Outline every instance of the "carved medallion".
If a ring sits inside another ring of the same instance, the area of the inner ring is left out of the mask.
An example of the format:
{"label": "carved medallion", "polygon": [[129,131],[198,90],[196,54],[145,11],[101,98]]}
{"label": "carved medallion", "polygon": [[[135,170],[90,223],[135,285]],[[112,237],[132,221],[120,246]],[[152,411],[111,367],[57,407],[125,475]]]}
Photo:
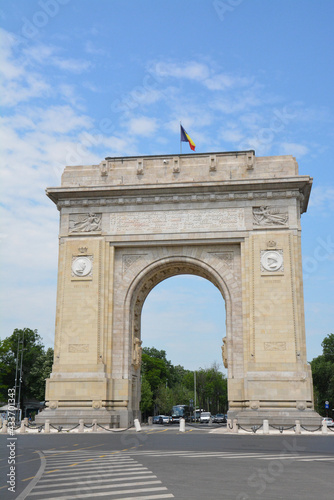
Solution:
{"label": "carved medallion", "polygon": [[92,271],[92,260],[88,257],[80,256],[82,257],[75,257],[72,262],[72,276],[82,277],[86,277],[91,275]]}
{"label": "carved medallion", "polygon": [[273,272],[282,271],[283,269],[283,252],[281,251],[273,250],[271,251],[261,251],[261,271],[266,271]]}

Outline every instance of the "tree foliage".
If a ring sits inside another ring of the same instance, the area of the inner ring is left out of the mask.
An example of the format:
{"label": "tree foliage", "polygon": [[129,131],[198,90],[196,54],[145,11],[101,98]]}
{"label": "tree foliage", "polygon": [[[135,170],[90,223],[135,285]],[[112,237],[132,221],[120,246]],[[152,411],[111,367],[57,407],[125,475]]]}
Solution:
{"label": "tree foliage", "polygon": [[[149,415],[158,414],[170,414],[173,406],[179,404],[184,404],[189,405],[190,400],[195,400],[194,385],[194,372],[186,369],[179,365],[175,366],[167,359],[165,350],[159,351],[153,347],[151,348],[144,347],[142,355],[142,397],[141,408],[144,418]],[[201,369],[196,372],[196,395],[197,407],[205,409],[214,413],[227,411],[227,382],[225,377],[219,370],[217,365],[213,365],[210,369]],[[151,393],[151,403],[148,405],[148,387],[148,383]]]}
{"label": "tree foliage", "polygon": [[18,353],[18,341],[24,338],[23,349],[22,377],[21,388],[21,409],[24,399],[36,398],[38,400],[43,400],[45,392],[45,379],[50,375],[53,359],[53,349],[49,348],[46,352],[41,338],[37,331],[27,328],[22,329],[15,329],[12,335],[0,341],[0,400],[5,403],[8,398],[8,389],[15,387],[15,381]]}
{"label": "tree foliage", "polygon": [[334,407],[334,334],[330,333],[322,342],[323,354],[313,359],[311,363],[314,391],[315,406],[317,411],[324,416],[326,415],[325,405],[325,401],[329,401],[330,412]]}

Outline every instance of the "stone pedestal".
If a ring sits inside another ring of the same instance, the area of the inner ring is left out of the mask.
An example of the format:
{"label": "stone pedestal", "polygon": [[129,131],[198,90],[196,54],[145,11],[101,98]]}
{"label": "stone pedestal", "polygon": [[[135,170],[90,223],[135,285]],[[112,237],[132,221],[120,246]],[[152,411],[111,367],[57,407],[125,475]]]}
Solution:
{"label": "stone pedestal", "polygon": [[104,426],[117,428],[120,427],[120,416],[115,412],[111,412],[104,409],[82,409],[75,407],[69,407],[65,409],[60,408],[54,409],[46,409],[39,413],[35,418],[35,422],[38,424],[43,424],[47,419],[51,425],[73,426],[79,423],[79,420],[83,420],[84,424],[92,424],[95,419],[98,423]]}
{"label": "stone pedestal", "polygon": [[280,426],[286,427],[295,425],[297,419],[301,425],[311,428],[320,426],[322,417],[312,409],[301,410],[284,408],[280,410],[273,408],[269,408],[264,410],[256,410],[246,409],[238,412],[230,411],[228,413],[229,418],[236,418],[239,424],[243,426],[248,427],[255,425],[261,425],[264,420],[268,420],[269,425]]}

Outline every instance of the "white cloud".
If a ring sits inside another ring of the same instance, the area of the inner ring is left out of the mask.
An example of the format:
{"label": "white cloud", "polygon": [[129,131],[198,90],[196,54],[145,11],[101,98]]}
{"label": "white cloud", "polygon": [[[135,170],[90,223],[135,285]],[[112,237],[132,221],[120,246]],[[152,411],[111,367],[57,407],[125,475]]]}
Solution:
{"label": "white cloud", "polygon": [[130,134],[141,136],[150,136],[154,134],[158,127],[156,119],[148,118],[150,117],[141,116],[139,117],[135,117],[130,119],[126,124],[127,127]]}
{"label": "white cloud", "polygon": [[222,130],[221,135],[221,136],[224,141],[234,143],[242,141],[243,135],[240,131],[231,129],[225,129],[227,130]]}
{"label": "white cloud", "polygon": [[281,143],[281,146],[282,154],[289,154],[297,157],[301,157],[305,155],[309,152],[309,150],[307,146],[301,144],[295,143],[283,142],[285,143]]}
{"label": "white cloud", "polygon": [[193,61],[185,64],[179,64],[175,63],[163,62],[157,63],[154,67],[154,71],[158,77],[166,77],[183,78],[193,80],[202,81],[208,78],[210,74],[210,71],[207,65]]}
{"label": "white cloud", "polygon": [[101,48],[96,46],[92,41],[88,40],[87,40],[85,44],[85,52],[86,50],[87,54],[94,55],[106,55],[106,51],[105,50]]}
{"label": "white cloud", "polygon": [[328,186],[314,186],[310,197],[309,206],[310,208],[315,209],[315,208],[322,211],[326,214],[332,214],[334,210],[334,187]]}
{"label": "white cloud", "polygon": [[227,89],[239,87],[249,86],[254,82],[253,78],[239,77],[231,75],[225,74],[217,74],[203,81],[204,83],[209,90],[221,91]]}
{"label": "white cloud", "polygon": [[91,67],[92,63],[89,61],[82,60],[76,59],[66,59],[58,57],[53,57],[51,63],[55,66],[63,70],[69,71],[75,73],[81,73],[85,71]]}

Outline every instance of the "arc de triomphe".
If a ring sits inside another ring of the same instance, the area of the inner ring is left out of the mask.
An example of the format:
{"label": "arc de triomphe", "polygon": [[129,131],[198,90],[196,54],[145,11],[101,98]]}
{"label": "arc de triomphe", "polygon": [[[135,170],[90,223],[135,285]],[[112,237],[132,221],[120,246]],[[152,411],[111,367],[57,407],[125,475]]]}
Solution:
{"label": "arc de triomphe", "polygon": [[122,427],[128,427],[139,414],[141,347],[141,310],[146,297],[156,284],[173,275],[192,274],[206,278],[220,290],[226,306],[226,332],[222,347],[224,363],[228,368],[229,415],[244,423],[257,423],[268,416],[271,421],[286,423],[298,419],[306,423],[314,420],[311,372],[306,357],[301,251],[301,214],[306,211],[312,182],[311,177],[298,175],[298,164],[292,156],[256,157],[254,151],[115,158],[107,158],[98,165],[65,167],[60,187],[47,188],[47,194],[60,210],[59,261],[54,364],[46,389],[47,408],[39,416],[39,420],[49,418],[52,423],[77,423],[81,417],[89,424],[95,417],[102,425],[118,419]]}

